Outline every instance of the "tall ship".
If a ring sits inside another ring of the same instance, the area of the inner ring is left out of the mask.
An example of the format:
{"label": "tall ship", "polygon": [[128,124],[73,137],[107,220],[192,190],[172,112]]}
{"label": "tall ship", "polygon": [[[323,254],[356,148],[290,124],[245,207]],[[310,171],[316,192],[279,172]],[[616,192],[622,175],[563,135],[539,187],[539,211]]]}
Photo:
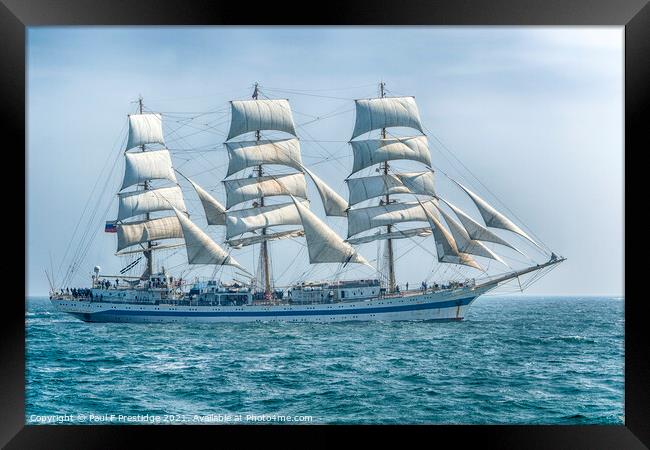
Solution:
{"label": "tall ship", "polygon": [[[97,229],[85,231],[60,282],[49,272],[50,300],[56,309],[88,322],[220,322],[275,321],[324,322],[384,320],[459,321],[475,299],[507,283],[522,289],[564,261],[508,216],[489,203],[464,181],[453,178],[434,166],[428,137],[414,97],[387,95],[383,81],[375,97],[353,100],[355,118],[348,148],[354,162],[343,172],[336,169],[348,187],[347,199],[316,174],[315,164],[304,164],[300,138],[289,99],[268,97],[256,83],[249,99],[230,101],[225,113],[230,119],[223,150],[219,149],[222,166],[211,165],[202,153],[185,152],[183,162],[203,158],[211,173],[221,166],[223,198],[196,182],[197,173],[188,173],[183,165],[176,165],[166,141],[182,127],[194,123],[183,116],[149,111],[140,97],[135,113],[128,115],[128,131],[119,150],[125,166],[117,193],[117,216],[101,218],[105,231],[117,235],[117,256],[126,260],[119,273],[106,274],[95,265],[88,287],[75,287],[76,277]],[[307,260],[289,283],[276,283],[273,261],[280,257],[300,265],[301,260],[282,244],[296,241]],[[456,196],[462,195],[472,211],[463,210],[455,201],[439,192],[437,178],[443,175]],[[426,252],[427,258],[409,259],[409,249],[397,256],[399,247],[409,241]],[[168,268],[158,254],[184,251],[182,264]],[[411,268],[432,266],[432,270],[422,283],[412,282]],[[314,266],[330,268],[326,277],[310,278]],[[189,276],[195,267],[212,269],[210,277]],[[331,224],[347,224],[347,236],[342,237]],[[169,133],[164,118],[176,122],[176,129]],[[317,164],[334,164],[334,158],[326,155]],[[355,268],[363,269],[365,276],[347,276]],[[361,254],[376,247],[376,259]],[[255,263],[243,265],[240,254]],[[197,205],[190,214],[189,199]],[[514,245],[507,235],[518,239]]]}

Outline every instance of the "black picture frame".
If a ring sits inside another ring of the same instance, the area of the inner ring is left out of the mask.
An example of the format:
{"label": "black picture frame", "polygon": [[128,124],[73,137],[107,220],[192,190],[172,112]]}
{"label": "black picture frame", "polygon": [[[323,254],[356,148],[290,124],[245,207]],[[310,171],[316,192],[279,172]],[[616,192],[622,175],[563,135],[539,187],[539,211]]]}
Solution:
{"label": "black picture frame", "polygon": [[[647,0],[440,0],[422,1],[404,0],[397,2],[348,0],[344,3],[329,2],[298,7],[269,2],[256,5],[249,2],[154,0],[0,0],[0,91],[3,134],[14,145],[5,147],[16,155],[15,149],[25,148],[26,27],[47,25],[418,25],[625,25],[625,180],[631,180],[631,153],[647,153],[650,80],[650,6]],[[483,446],[503,448],[604,448],[621,449],[644,448],[650,443],[649,380],[648,328],[644,323],[643,305],[645,298],[626,282],[625,305],[625,425],[507,426],[390,426],[311,426],[291,427],[291,431],[305,432],[310,442],[340,442],[325,436],[333,432],[361,431],[364,436],[382,437],[387,432],[400,432],[409,435],[409,441],[436,444],[449,441],[456,445],[475,442]],[[0,346],[2,353],[2,369],[0,373],[0,444],[9,448],[119,448],[131,446],[136,438],[145,438],[148,447],[157,442],[195,444],[218,433],[246,443],[252,435],[263,433],[285,441],[287,426],[64,426],[25,425],[24,391],[25,387],[25,306],[13,294],[12,282],[4,292]],[[5,256],[18,271],[15,255],[19,250]],[[26,212],[26,201],[11,210]],[[28,243],[25,230],[25,256]],[[20,214],[13,212],[12,220]]]}

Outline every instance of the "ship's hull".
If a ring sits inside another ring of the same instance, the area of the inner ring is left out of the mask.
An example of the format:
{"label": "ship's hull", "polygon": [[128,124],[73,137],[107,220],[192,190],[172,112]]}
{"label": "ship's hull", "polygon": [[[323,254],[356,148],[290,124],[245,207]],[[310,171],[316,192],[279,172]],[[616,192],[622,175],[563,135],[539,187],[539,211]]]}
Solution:
{"label": "ship's hull", "polygon": [[490,289],[473,289],[465,288],[448,291],[417,293],[359,301],[303,305],[246,306],[210,306],[148,305],[72,300],[64,298],[52,298],[52,302],[57,310],[71,314],[85,322],[137,322],[141,323],[206,322],[212,323],[227,322],[260,322],[279,321],[302,322],[319,322],[323,323],[353,321],[453,321],[462,320],[466,309],[475,299]]}

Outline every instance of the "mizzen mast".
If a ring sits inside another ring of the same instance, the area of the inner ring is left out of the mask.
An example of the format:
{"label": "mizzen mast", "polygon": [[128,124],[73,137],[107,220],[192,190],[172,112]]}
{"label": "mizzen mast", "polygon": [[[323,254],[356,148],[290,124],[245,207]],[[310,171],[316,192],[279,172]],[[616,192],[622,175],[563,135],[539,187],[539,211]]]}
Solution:
{"label": "mizzen mast", "polygon": [[[386,249],[388,261],[388,292],[394,292],[396,283],[395,278],[394,259],[392,239],[388,238],[386,241]],[[383,165],[383,172],[386,177],[389,172],[389,163],[387,159]],[[379,86],[380,88],[380,99],[385,97],[384,89],[386,84],[382,81]],[[384,200],[385,205],[390,205],[390,195],[388,190]],[[381,138],[386,140],[386,127],[381,128]],[[389,237],[392,230],[392,225],[388,224],[385,228]]]}
{"label": "mizzen mast", "polygon": [[[129,129],[127,145],[124,151],[125,163],[124,177],[118,196],[118,213],[115,230],[117,234],[117,255],[132,254],[132,250],[122,251],[137,244],[146,259],[146,269],[140,278],[145,279],[152,275],[154,268],[153,251],[157,248],[156,241],[160,239],[182,239],[183,235],[180,223],[174,215],[155,218],[150,217],[152,212],[178,210],[186,212],[186,208],[181,190],[177,183],[169,151],[165,147],[161,114],[144,112],[143,101],[141,95],[138,100],[138,114],[128,115]],[[175,184],[170,187],[151,187],[151,180],[166,180]],[[160,144],[164,148],[154,149],[146,148],[148,144]],[[145,218],[140,220],[128,220],[139,216]],[[124,191],[133,185],[137,190]],[[140,151],[129,151],[138,147]]]}
{"label": "mizzen mast", "polygon": [[[145,279],[150,276],[153,272],[154,261],[153,260],[153,251],[154,243],[150,239],[147,243],[147,250],[143,252],[146,260],[146,269],[142,277]],[[143,99],[140,95],[138,99],[139,109],[139,113],[143,115]],[[143,186],[145,191],[147,191],[150,189],[149,180],[144,180]],[[148,221],[150,220],[150,214],[148,211],[145,215],[145,220]],[[146,147],[144,143],[141,146],[142,152],[146,152]]]}

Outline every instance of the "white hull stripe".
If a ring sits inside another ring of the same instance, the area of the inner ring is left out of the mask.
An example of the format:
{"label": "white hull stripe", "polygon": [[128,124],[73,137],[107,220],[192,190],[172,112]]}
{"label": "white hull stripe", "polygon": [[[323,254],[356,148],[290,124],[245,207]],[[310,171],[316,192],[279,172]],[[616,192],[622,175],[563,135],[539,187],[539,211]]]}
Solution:
{"label": "white hull stripe", "polygon": [[92,313],[80,313],[81,315],[93,317],[108,316],[170,316],[193,317],[267,317],[290,316],[311,316],[318,315],[322,316],[372,314],[383,313],[406,312],[419,310],[438,309],[468,305],[477,297],[473,296],[456,300],[394,306],[343,309],[337,310],[333,309],[329,310],[322,309],[318,310],[246,311],[193,311],[115,310],[109,310]]}

